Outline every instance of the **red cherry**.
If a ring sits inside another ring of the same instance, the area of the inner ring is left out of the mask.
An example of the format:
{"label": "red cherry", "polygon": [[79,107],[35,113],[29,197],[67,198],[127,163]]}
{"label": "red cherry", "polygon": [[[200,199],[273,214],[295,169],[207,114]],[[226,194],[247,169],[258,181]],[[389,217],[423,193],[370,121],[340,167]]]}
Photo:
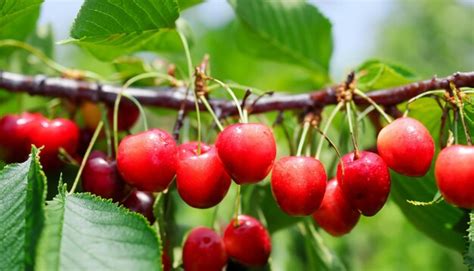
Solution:
{"label": "red cherry", "polygon": [[211,229],[203,227],[197,227],[192,230],[185,241],[183,248],[183,260],[184,270],[189,271],[221,271],[227,263],[227,256],[222,238]]}
{"label": "red cherry", "polygon": [[32,124],[32,128],[34,132],[30,137],[31,139],[31,143],[38,147],[45,146],[40,155],[40,161],[44,168],[48,169],[51,168],[56,168],[60,166],[61,162],[58,156],[60,147],[62,148],[68,153],[73,156],[75,156],[79,141],[79,128],[75,123],[67,119],[58,118],[53,120],[43,119]]}
{"label": "red cherry", "polygon": [[27,159],[31,149],[31,143],[30,136],[35,133],[32,129],[32,123],[36,122],[44,118],[41,114],[25,112],[19,115],[6,115],[0,119],[0,159],[1,159],[8,163],[19,162],[25,161]]}
{"label": "red cherry", "polygon": [[312,214],[319,206],[323,198],[326,187],[327,178],[324,167],[319,160],[309,157],[288,156],[281,159],[276,162],[273,168],[271,182],[271,186],[274,197],[281,209],[289,215],[300,216],[304,216]]}
{"label": "red cherry", "polygon": [[95,151],[91,153],[85,165],[82,175],[82,184],[84,191],[90,192],[99,196],[112,199],[116,201],[120,199],[123,195],[124,188],[125,184],[121,178],[116,166],[116,162],[110,159],[103,153],[99,151]]}
{"label": "red cherry", "polygon": [[130,193],[122,202],[125,207],[133,211],[141,214],[152,224],[155,220],[153,212],[153,207],[155,199],[151,192],[140,191],[135,189],[133,189]]}
{"label": "red cherry", "polygon": [[313,214],[313,218],[322,229],[334,236],[340,236],[349,233],[354,228],[358,221],[360,216],[360,212],[350,204],[342,190],[337,180],[334,178],[327,183],[326,190],[320,208]]}
{"label": "red cherry", "polygon": [[198,142],[184,143],[178,147],[178,164],[176,178],[177,189],[182,199],[191,206],[197,208],[209,208],[218,204],[225,196],[230,186],[231,181],[229,176],[226,172],[220,160],[215,147],[201,143],[201,153],[197,154]]}
{"label": "red cherry", "polygon": [[117,158],[117,165],[120,172],[125,181],[139,190],[161,192],[167,188],[175,176],[177,164],[176,151],[176,144],[171,135],[164,131],[159,129],[152,129],[147,131],[125,137],[119,144]]}
{"label": "red cherry", "polygon": [[[356,160],[354,153],[345,154],[342,158],[342,162],[339,163],[337,170],[337,178],[340,182],[342,189],[352,205],[360,211],[364,216],[373,216],[383,207],[388,197],[390,190],[390,179],[389,170],[383,159],[375,153],[362,151],[359,158]],[[341,166],[344,165],[344,172]]]}
{"label": "red cherry", "polygon": [[449,147],[444,148],[439,154],[435,164],[435,173],[437,185],[444,198],[447,202],[462,208],[473,209],[474,207],[474,146],[453,145]]}
{"label": "red cherry", "polygon": [[226,228],[224,235],[224,242],[228,256],[247,266],[262,266],[267,263],[271,250],[271,239],[269,233],[259,221],[252,217],[245,215],[239,215],[237,224],[234,218]]}
{"label": "red cherry", "polygon": [[413,118],[403,117],[396,120],[382,129],[379,134],[377,140],[377,146],[379,154],[391,169],[399,173],[409,176],[422,176],[426,174],[430,167],[434,154],[435,148],[433,139],[429,132],[422,123]]}
{"label": "red cherry", "polygon": [[[138,119],[140,114],[140,112],[137,106],[131,102],[125,101],[122,100],[119,105],[118,118],[118,130],[127,130],[131,129]],[[114,106],[108,106],[107,113],[107,117],[112,128],[113,126],[113,111]]]}
{"label": "red cherry", "polygon": [[241,123],[228,126],[219,134],[216,142],[216,146],[219,156],[227,171],[237,184],[255,183],[264,179],[268,174],[272,167],[276,154],[276,146],[273,134],[270,128],[262,124],[254,123],[244,124]]}

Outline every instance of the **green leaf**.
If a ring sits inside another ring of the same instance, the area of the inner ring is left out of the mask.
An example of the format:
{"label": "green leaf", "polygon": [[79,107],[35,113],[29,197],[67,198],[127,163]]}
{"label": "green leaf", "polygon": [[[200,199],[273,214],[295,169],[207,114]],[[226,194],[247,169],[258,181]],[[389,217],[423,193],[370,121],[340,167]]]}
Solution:
{"label": "green leaf", "polygon": [[205,1],[201,0],[178,0],[178,5],[179,3],[180,10],[183,10],[191,7],[195,5],[197,5]]}
{"label": "green leaf", "polygon": [[464,254],[464,261],[467,266],[468,266],[469,270],[474,270],[474,211],[471,211],[470,216],[469,226],[467,238],[467,246],[466,250]]}
{"label": "green leaf", "polygon": [[236,13],[240,23],[237,27],[237,36],[241,39],[238,43],[245,52],[257,56],[261,56],[273,60],[297,64],[328,77],[329,63],[332,52],[331,22],[321,14],[318,9],[302,0],[292,1],[264,1],[242,0],[229,0]]}
{"label": "green leaf", "polygon": [[179,8],[176,0],[170,0],[154,1],[150,0],[134,1],[102,0],[86,0],[82,6],[76,18],[71,31],[71,40],[65,41],[75,43],[85,48],[98,58],[104,60],[111,60],[121,55],[129,54],[140,49],[144,43],[148,41],[161,31],[167,31],[175,27],[175,22],[179,16]]}
{"label": "green leaf", "polygon": [[357,82],[360,89],[364,91],[368,91],[372,90],[385,88],[392,87],[404,84],[409,83],[417,79],[414,73],[408,69],[402,66],[395,64],[391,63],[383,62],[379,60],[369,60],[361,65],[357,70],[360,77]]}
{"label": "green leaf", "polygon": [[177,30],[184,34],[188,43],[190,47],[193,45],[194,39],[190,25],[186,21],[182,19],[178,19],[176,22],[176,29],[163,30],[156,34],[140,48],[140,51],[170,52],[173,53],[184,53],[183,46]]}
{"label": "green leaf", "polygon": [[46,208],[46,219],[44,232],[41,236],[36,268],[38,270],[150,270],[161,270],[161,242],[157,234],[150,226],[144,217],[119,206],[110,201],[86,193],[68,194],[61,190],[59,195],[49,202]]}
{"label": "green leaf", "polygon": [[0,222],[0,252],[0,270],[29,270],[33,269],[36,250],[40,233],[44,223],[44,208],[46,179],[39,163],[38,150],[33,146],[32,152],[28,160],[19,164],[7,165],[0,173]]}
{"label": "green leaf", "polygon": [[[36,24],[40,11],[40,7],[43,1],[44,0],[0,0],[0,39],[14,39],[22,41],[26,39],[29,34],[35,29]],[[6,49],[2,48],[0,54],[8,54],[13,50],[10,48]]]}

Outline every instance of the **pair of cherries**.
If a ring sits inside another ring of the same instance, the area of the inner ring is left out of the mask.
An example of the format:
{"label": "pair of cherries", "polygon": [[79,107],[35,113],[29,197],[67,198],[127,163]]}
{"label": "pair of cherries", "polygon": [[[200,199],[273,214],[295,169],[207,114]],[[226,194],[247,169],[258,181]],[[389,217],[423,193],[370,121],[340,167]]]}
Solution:
{"label": "pair of cherries", "polygon": [[[409,176],[424,176],[429,169],[434,155],[435,148],[433,140],[427,129],[419,122],[411,118],[401,118],[394,121],[383,129],[379,134],[377,143],[379,152],[382,157],[393,170],[399,173]],[[435,163],[435,176],[437,185],[444,199],[449,203],[461,208],[474,209],[474,146],[460,145],[453,145],[445,148],[439,153]]]}
{"label": "pair of cherries", "polygon": [[44,147],[41,153],[41,163],[45,169],[53,169],[60,166],[61,162],[58,156],[61,147],[69,154],[74,155],[78,147],[79,135],[79,129],[75,123],[67,119],[59,118],[51,120],[38,113],[28,113],[27,112],[17,115],[7,115],[0,119],[0,145],[1,159],[7,162],[21,162],[27,159],[32,144],[38,147]]}
{"label": "pair of cherries", "polygon": [[229,257],[242,264],[251,267],[263,266],[267,263],[271,250],[271,239],[269,233],[261,223],[256,219],[250,216],[244,215],[239,215],[237,221],[233,219],[226,228],[222,238],[216,232],[211,229],[203,227],[194,228],[187,237],[183,247],[183,260],[184,270],[191,271],[199,271],[203,270],[212,271],[219,271],[223,269],[227,263]]}

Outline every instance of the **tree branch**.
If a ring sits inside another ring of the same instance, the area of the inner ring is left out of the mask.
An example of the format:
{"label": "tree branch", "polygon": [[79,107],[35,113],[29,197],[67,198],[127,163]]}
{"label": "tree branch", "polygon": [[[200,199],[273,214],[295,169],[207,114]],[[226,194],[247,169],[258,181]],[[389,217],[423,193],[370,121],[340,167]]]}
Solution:
{"label": "tree branch", "polygon": [[[0,71],[0,87],[11,92],[24,92],[34,95],[65,98],[74,101],[88,100],[94,102],[102,102],[113,104],[117,95],[121,90],[121,86],[103,85],[97,83],[59,78],[50,78],[42,75],[38,75],[33,77],[20,74]],[[459,72],[444,78],[433,78],[429,80],[420,81],[397,87],[369,92],[368,96],[377,103],[387,107],[401,103],[423,92],[438,89],[448,89],[450,80],[458,87],[474,87],[474,72]],[[303,94],[275,94],[269,97],[263,97],[252,107],[252,113],[261,113],[273,111],[291,110],[322,106],[337,103],[335,92],[337,86],[333,86]],[[156,88],[127,88],[126,93],[138,99],[142,104],[179,110],[183,105],[187,109],[192,109],[195,105],[192,97],[185,98],[185,89],[181,87],[176,88],[166,87],[158,87]],[[223,116],[236,115],[238,112],[232,102],[225,100],[211,99],[212,106],[221,112]],[[354,97],[355,104],[366,104],[366,101],[358,97]],[[206,110],[203,106],[201,110]]]}

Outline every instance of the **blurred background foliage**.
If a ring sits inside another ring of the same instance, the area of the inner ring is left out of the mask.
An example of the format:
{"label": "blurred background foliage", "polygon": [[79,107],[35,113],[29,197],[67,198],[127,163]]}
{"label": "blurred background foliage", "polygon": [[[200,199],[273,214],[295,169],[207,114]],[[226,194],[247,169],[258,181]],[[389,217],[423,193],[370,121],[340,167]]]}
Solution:
{"label": "blurred background foliage", "polygon": [[[330,70],[332,79],[305,67],[286,61],[276,62],[256,57],[247,51],[258,47],[244,38],[241,22],[235,19],[227,3],[215,1],[186,9],[183,16],[191,28],[192,55],[194,63],[198,63],[207,52],[210,56],[211,73],[214,77],[231,81],[261,89],[291,92],[301,92],[319,88],[327,84],[341,81],[347,72],[359,66],[365,59],[376,58],[395,62],[410,67],[420,79],[435,75],[444,76],[456,71],[474,71],[474,3],[469,1],[399,0],[376,4],[372,1],[359,1],[355,4],[344,0],[332,5],[326,1],[312,1],[333,24],[334,50]],[[313,266],[337,268],[341,263],[349,270],[465,270],[460,253],[441,245],[426,235],[419,232],[406,218],[395,201],[404,202],[396,193],[378,215],[371,218],[362,217],[359,223],[351,233],[341,238],[334,238],[320,230],[312,240],[308,241],[308,229],[301,226],[312,222],[293,223],[302,220],[288,217],[275,207],[267,182],[253,187],[244,187],[244,211],[267,221],[273,239],[272,270],[312,270]],[[143,71],[144,66],[166,69],[166,62],[178,64],[178,74],[186,75],[184,52],[169,50],[160,54],[148,53],[137,54],[145,59],[146,63],[138,63],[133,72],[131,66],[99,61],[89,53],[71,45],[53,46],[55,41],[67,38],[70,25],[82,2],[46,1],[38,29],[28,37],[27,42],[40,49],[60,63],[76,68],[90,70],[105,76],[124,70],[132,75]],[[185,205],[175,193],[173,200],[176,234],[172,244],[179,245],[185,232],[194,226],[208,224],[214,210],[196,210]],[[10,57],[0,59],[0,69],[33,74],[40,73],[55,74],[25,52],[16,52]],[[0,114],[25,110],[36,110],[49,101],[45,98],[6,94],[3,90],[0,94]],[[174,123],[176,111],[148,108],[147,112],[150,124],[170,131]],[[350,150],[348,133],[343,116],[339,116],[329,135],[337,141],[343,153]],[[234,185],[218,211],[219,222],[226,223],[230,217],[235,191]],[[284,123],[296,141],[299,130],[296,113],[286,112]],[[369,122],[365,122],[361,139],[364,147],[374,147],[375,133]],[[275,130],[279,146],[279,156],[287,155],[290,150],[282,129],[279,125]],[[195,139],[193,113],[183,128],[182,140]],[[322,157],[328,171],[334,173],[334,156],[328,148]],[[313,251],[308,242],[324,242],[338,257],[327,251]],[[369,22],[363,29],[349,28],[351,19]],[[271,124],[277,116],[272,113],[253,118]],[[212,142],[216,132],[209,130],[204,131],[204,137]],[[435,189],[432,177],[427,179],[429,196]],[[341,33],[340,19],[342,14],[346,17],[345,30]],[[352,14],[340,8],[350,9],[352,4],[358,6]],[[70,168],[65,174],[65,180],[73,174],[75,170]],[[383,15],[377,14],[377,6],[383,6]],[[51,14],[57,14],[63,8],[65,13],[54,18]],[[424,195],[414,200],[430,200]],[[175,256],[180,255],[179,248],[175,248]],[[409,183],[420,180],[404,180]],[[141,129],[140,123],[134,130]],[[357,14],[360,9],[364,16]],[[435,208],[431,212],[441,212]],[[209,23],[214,17],[215,23]],[[319,255],[313,258],[307,255]],[[262,208],[267,208],[264,215]]]}

